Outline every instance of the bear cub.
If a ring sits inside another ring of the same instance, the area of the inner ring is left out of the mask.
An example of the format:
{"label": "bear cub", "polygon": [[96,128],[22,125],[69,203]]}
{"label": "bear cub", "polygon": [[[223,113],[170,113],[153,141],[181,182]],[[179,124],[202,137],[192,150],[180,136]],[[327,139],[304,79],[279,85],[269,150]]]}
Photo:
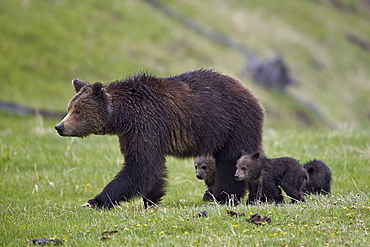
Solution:
{"label": "bear cub", "polygon": [[306,171],[298,161],[289,157],[270,159],[261,155],[257,152],[250,154],[243,151],[241,157],[237,160],[235,178],[238,181],[246,180],[253,183],[257,184],[257,186],[250,187],[250,192],[248,200],[248,203],[255,203],[259,201],[267,201],[279,203],[282,203],[284,199],[281,190],[279,186],[283,189],[293,202],[305,200],[305,184],[308,179],[308,175]]}
{"label": "bear cub", "polygon": [[330,193],[332,176],[331,178],[331,172],[328,166],[322,161],[314,159],[314,160],[309,161],[303,165],[304,169],[306,170],[309,175],[308,182],[307,180],[306,187],[306,192],[308,193],[321,194],[327,195],[326,194]]}
{"label": "bear cub", "polygon": [[194,165],[196,172],[196,177],[200,180],[204,180],[205,184],[207,187],[207,189],[203,196],[203,200],[206,201],[211,201],[214,199],[213,194],[213,188],[215,175],[216,163],[214,157],[210,155],[207,155],[203,156],[199,156],[194,158]]}

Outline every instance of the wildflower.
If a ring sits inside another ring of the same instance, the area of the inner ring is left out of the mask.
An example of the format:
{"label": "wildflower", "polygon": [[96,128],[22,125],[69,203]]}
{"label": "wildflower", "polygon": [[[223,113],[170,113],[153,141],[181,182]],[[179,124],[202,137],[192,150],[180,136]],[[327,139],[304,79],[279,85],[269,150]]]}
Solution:
{"label": "wildflower", "polygon": [[165,232],[164,231],[160,231],[159,234],[164,234]]}
{"label": "wildflower", "polygon": [[237,226],[239,225],[236,224],[232,225],[232,227],[239,227]]}
{"label": "wildflower", "polygon": [[141,224],[138,224],[135,226],[140,227],[141,227]]}
{"label": "wildflower", "polygon": [[88,233],[90,233],[90,230],[85,231]]}
{"label": "wildflower", "polygon": [[190,233],[186,231],[182,234],[188,234]]}
{"label": "wildflower", "polygon": [[175,225],[171,227],[175,228],[179,228],[178,227],[177,225]]}
{"label": "wildflower", "polygon": [[118,226],[119,225],[115,225],[113,226],[117,228]]}
{"label": "wildflower", "polygon": [[125,231],[129,231],[131,229],[127,228],[124,228]]}
{"label": "wildflower", "polygon": [[344,211],[345,210],[349,209],[347,207],[343,207]]}

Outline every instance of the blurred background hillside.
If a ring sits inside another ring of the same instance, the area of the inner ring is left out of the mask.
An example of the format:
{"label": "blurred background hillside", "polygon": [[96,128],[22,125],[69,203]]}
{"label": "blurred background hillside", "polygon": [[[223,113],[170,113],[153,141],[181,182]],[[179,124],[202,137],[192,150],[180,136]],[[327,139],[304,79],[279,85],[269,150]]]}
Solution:
{"label": "blurred background hillside", "polygon": [[[157,76],[168,76],[199,68],[210,68],[235,77],[252,90],[261,101],[267,112],[266,126],[271,128],[314,127],[340,128],[347,125],[353,128],[366,128],[370,121],[370,0],[289,0],[249,1],[231,0],[177,1],[111,0],[103,1],[95,0],[83,1],[61,0],[2,0],[0,4],[0,72],[1,78],[0,101],[10,102],[34,108],[65,112],[69,99],[75,94],[70,82],[75,77],[85,81],[107,83],[145,70]],[[258,85],[244,69],[252,62],[234,44],[243,47],[261,60],[269,61],[277,55],[281,56],[291,75],[298,81],[298,85],[289,85],[283,90],[276,90]],[[0,110],[0,118],[7,116]]]}

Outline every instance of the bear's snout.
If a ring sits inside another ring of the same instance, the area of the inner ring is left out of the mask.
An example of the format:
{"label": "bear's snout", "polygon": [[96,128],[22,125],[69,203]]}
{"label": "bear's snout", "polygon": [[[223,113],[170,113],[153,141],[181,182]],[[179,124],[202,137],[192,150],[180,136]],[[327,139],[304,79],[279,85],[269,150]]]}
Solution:
{"label": "bear's snout", "polygon": [[242,180],[240,176],[239,177],[239,173],[237,173],[234,175],[234,179],[238,181],[241,181]]}
{"label": "bear's snout", "polygon": [[64,128],[64,124],[59,123],[59,124],[56,125],[55,128],[57,131],[59,135],[63,136]]}

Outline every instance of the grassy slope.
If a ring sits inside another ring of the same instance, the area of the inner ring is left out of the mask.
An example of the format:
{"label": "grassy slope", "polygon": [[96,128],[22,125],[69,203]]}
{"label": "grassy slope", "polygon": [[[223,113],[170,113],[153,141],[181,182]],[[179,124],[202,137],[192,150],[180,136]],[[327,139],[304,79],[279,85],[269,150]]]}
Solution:
{"label": "grassy slope", "polygon": [[[214,44],[207,39],[186,29],[180,24],[163,15],[143,1],[88,1],[80,2],[65,0],[63,1],[4,1],[0,3],[1,42],[0,53],[3,58],[0,62],[0,73],[3,79],[3,86],[0,92],[0,99],[7,100],[36,107],[62,110],[73,93],[69,85],[70,80],[77,77],[84,80],[108,82],[144,70],[149,71],[157,75],[170,75],[201,67],[214,68],[228,74],[239,77],[239,72],[244,64],[244,59],[237,53]],[[205,27],[225,33],[248,47],[264,58],[269,58],[277,52],[282,53],[293,72],[302,82],[301,87],[291,89],[287,95],[274,94],[254,86],[248,78],[241,78],[260,98],[270,115],[267,122],[272,125],[293,125],[300,122],[296,111],[302,111],[302,107],[296,104],[290,95],[313,101],[322,112],[330,126],[337,126],[343,123],[348,123],[356,127],[367,125],[369,121],[369,87],[367,81],[370,76],[370,52],[365,52],[360,48],[349,43],[345,37],[345,33],[353,33],[368,41],[370,36],[368,9],[363,8],[364,13],[356,14],[340,11],[317,1],[286,1],[282,4],[276,0],[261,4],[257,1],[248,1],[243,4],[236,0],[227,2],[221,1],[179,1],[166,3]]]}

